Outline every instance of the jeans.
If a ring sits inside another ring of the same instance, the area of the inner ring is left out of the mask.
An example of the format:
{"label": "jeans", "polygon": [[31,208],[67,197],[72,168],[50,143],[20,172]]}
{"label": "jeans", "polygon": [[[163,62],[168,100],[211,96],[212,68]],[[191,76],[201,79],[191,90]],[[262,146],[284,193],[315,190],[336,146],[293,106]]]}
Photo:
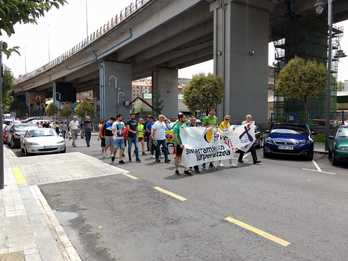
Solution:
{"label": "jeans", "polygon": [[132,157],[132,144],[134,144],[135,148],[135,153],[137,162],[138,161],[140,161],[138,147],[137,137],[136,136],[134,137],[128,137],[128,157],[130,162],[132,160],[131,155]]}
{"label": "jeans", "polygon": [[86,129],[84,130],[85,134],[85,137],[86,143],[88,147],[90,146],[91,134],[91,129]]}
{"label": "jeans", "polygon": [[163,154],[164,152],[165,161],[166,161],[170,160],[168,158],[168,149],[166,140],[156,140],[155,142],[156,144],[155,148],[156,152],[156,161],[159,161],[160,157],[161,146],[162,146]]}

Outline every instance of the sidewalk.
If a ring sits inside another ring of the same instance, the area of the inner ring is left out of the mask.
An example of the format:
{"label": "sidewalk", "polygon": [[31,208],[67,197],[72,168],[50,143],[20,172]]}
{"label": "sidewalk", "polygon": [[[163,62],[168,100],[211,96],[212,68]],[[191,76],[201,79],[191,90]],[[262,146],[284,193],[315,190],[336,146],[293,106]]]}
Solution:
{"label": "sidewalk", "polygon": [[0,261],[80,261],[81,259],[62,228],[40,190],[38,185],[43,184],[60,182],[88,178],[99,177],[106,174],[111,175],[126,173],[125,171],[103,163],[93,158],[80,153],[74,153],[55,155],[40,156],[25,158],[17,158],[12,151],[4,147],[5,181],[5,188],[0,193]]}
{"label": "sidewalk", "polygon": [[327,154],[327,151],[325,149],[325,144],[323,143],[314,143],[314,152],[321,154]]}

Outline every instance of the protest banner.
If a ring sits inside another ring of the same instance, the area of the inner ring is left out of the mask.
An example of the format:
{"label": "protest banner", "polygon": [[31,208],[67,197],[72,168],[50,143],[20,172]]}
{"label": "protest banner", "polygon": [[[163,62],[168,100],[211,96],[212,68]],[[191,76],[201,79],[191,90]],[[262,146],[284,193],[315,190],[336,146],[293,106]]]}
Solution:
{"label": "protest banner", "polygon": [[255,141],[255,125],[251,124],[247,125],[242,125],[231,127],[229,130],[222,133],[218,132],[216,128],[193,127],[189,128],[183,128],[181,131],[181,139],[185,148],[183,154],[183,163],[185,167],[191,167],[205,163],[235,159],[235,153],[238,149],[245,152],[248,151]]}

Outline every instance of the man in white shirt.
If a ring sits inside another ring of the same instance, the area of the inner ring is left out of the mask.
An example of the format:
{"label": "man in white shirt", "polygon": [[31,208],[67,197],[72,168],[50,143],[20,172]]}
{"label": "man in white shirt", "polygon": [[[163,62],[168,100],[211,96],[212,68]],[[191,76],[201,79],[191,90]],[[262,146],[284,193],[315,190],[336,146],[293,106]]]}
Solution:
{"label": "man in white shirt", "polygon": [[155,122],[152,126],[152,132],[151,136],[155,145],[156,154],[155,152],[156,159],[156,163],[160,163],[160,156],[161,146],[162,146],[164,154],[165,159],[165,163],[169,163],[170,161],[168,157],[168,149],[166,141],[166,134],[165,132],[168,128],[166,122],[165,123],[166,118],[163,114],[159,115],[159,120]]}
{"label": "man in white shirt", "polygon": [[72,120],[71,120],[69,124],[69,128],[71,133],[72,139],[72,146],[75,147],[76,147],[76,143],[75,142],[77,138],[78,133],[80,124],[76,116],[74,116]]}
{"label": "man in white shirt", "polygon": [[124,133],[126,126],[124,122],[123,123],[123,118],[121,114],[119,114],[116,117],[116,121],[112,124],[113,142],[113,146],[114,150],[113,151],[112,162],[114,162],[118,150],[119,152],[119,164],[125,164],[125,162],[123,160],[124,151],[125,147],[124,138]]}

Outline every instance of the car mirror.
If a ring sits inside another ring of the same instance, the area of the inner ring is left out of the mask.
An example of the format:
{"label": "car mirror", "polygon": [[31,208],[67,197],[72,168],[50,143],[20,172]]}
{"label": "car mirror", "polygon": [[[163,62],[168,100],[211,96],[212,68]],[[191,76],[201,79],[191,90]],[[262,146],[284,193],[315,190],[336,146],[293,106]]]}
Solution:
{"label": "car mirror", "polygon": [[311,135],[314,135],[312,136],[317,135],[317,132],[313,131],[311,131]]}

